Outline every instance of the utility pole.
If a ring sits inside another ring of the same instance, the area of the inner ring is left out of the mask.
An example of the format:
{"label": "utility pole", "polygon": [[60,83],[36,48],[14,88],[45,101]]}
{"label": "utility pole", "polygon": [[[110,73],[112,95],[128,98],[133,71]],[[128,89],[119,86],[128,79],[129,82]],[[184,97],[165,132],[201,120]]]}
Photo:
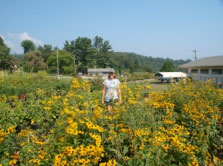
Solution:
{"label": "utility pole", "polygon": [[59,80],[60,79],[59,74],[59,65],[58,52],[58,47],[57,49],[57,55],[56,53],[57,59],[57,77],[55,77]]}
{"label": "utility pole", "polygon": [[75,64],[76,66],[75,61],[75,53],[73,53],[73,55],[74,67],[73,66],[74,70],[73,68],[74,72],[74,75],[76,75],[76,68]]}
{"label": "utility pole", "polygon": [[194,50],[191,52],[194,52],[195,56],[195,60],[197,60],[197,51],[199,50]]}

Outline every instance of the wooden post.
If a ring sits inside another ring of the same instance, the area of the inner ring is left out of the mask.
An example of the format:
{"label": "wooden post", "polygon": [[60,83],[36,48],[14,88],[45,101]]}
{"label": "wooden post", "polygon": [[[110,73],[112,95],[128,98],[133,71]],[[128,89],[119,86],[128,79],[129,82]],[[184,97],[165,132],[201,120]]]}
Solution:
{"label": "wooden post", "polygon": [[57,50],[57,56],[56,54],[57,58],[57,77],[55,77],[59,80],[60,79],[59,74],[59,65],[58,52],[58,48]]}

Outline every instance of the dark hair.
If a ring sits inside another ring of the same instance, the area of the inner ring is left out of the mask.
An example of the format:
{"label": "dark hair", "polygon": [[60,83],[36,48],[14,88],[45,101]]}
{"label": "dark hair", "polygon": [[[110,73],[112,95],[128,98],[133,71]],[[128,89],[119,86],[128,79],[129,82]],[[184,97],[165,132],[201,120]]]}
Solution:
{"label": "dark hair", "polygon": [[113,74],[114,74],[114,78],[116,78],[116,76],[114,72],[109,72],[108,75],[108,79],[110,79],[110,75]]}

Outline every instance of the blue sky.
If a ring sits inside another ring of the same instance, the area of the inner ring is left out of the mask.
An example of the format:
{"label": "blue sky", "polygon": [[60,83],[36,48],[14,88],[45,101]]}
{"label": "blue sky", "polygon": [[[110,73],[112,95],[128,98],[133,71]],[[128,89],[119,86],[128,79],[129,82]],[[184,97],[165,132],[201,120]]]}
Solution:
{"label": "blue sky", "polygon": [[92,38],[97,35],[111,42],[114,51],[118,51],[133,52],[147,56],[160,57],[178,59],[193,59],[192,49],[198,49],[198,58],[212,56],[223,55],[223,0],[34,0],[0,0],[1,7],[0,8],[0,34],[4,39],[7,45],[11,47],[11,51],[19,53],[23,51],[20,46],[20,42],[25,39],[33,40],[36,45],[49,44],[63,48],[64,40],[73,40],[80,36]]}

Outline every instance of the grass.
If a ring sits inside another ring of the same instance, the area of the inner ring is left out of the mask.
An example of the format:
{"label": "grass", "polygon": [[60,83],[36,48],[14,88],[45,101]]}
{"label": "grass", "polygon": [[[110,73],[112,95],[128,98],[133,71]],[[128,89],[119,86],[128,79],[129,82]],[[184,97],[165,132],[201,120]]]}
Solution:
{"label": "grass", "polygon": [[[144,80],[140,80],[127,82],[127,83],[129,86],[142,85],[146,85],[150,84],[152,88],[151,87],[151,91],[160,91],[167,90],[170,85],[169,83],[162,83],[158,80],[154,79],[148,79]],[[73,76],[67,75],[60,75],[60,79],[66,81],[70,82],[73,78]],[[47,76],[51,78],[56,78],[56,75],[51,74],[49,75]],[[139,72],[136,74],[143,74],[143,72]]]}
{"label": "grass", "polygon": [[167,90],[170,86],[170,84],[168,83],[161,83],[159,80],[153,79],[149,80],[142,81],[144,80],[135,82],[134,81],[132,82],[127,82],[127,85],[133,87],[131,86],[140,85],[146,85],[150,84],[151,86],[151,91],[160,91],[160,92],[164,90]]}

